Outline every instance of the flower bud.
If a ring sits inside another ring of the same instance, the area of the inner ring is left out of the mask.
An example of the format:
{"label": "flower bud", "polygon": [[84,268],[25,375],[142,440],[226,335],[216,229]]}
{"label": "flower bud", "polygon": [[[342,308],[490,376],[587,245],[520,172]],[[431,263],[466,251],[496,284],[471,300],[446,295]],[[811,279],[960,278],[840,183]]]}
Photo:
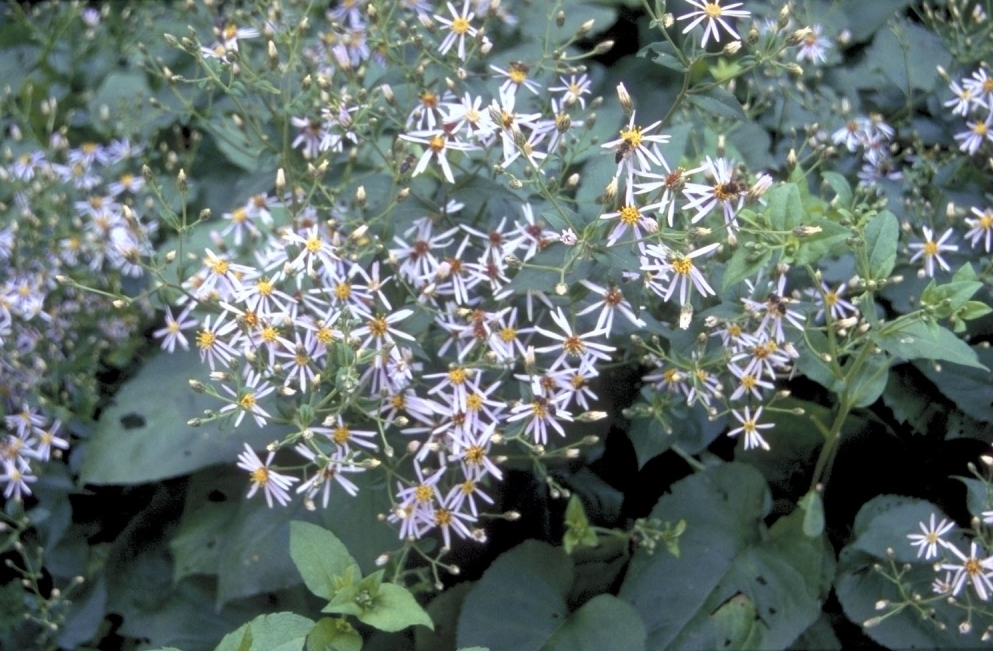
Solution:
{"label": "flower bud", "polygon": [[617,85],[616,90],[619,102],[624,110],[626,115],[628,116],[632,115],[633,110],[633,106],[631,98],[623,82]]}
{"label": "flower bud", "polygon": [[594,56],[602,55],[610,51],[613,47],[615,43],[613,40],[607,40],[599,43],[595,46],[593,52]]}

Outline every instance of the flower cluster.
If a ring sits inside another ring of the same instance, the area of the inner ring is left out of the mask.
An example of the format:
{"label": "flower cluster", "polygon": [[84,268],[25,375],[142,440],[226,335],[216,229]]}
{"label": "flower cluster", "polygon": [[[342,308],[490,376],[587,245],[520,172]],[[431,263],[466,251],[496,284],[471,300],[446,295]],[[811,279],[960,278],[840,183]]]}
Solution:
{"label": "flower cluster", "polygon": [[891,154],[889,147],[895,135],[895,130],[876,113],[866,117],[862,116],[854,117],[846,122],[844,126],[838,129],[830,136],[833,144],[844,146],[849,152],[859,152],[862,158],[862,166],[858,175],[862,184],[868,186],[882,180],[898,180],[902,178],[902,174]]}
{"label": "flower cluster", "polygon": [[73,147],[62,134],[54,133],[47,149],[30,149],[14,126],[15,154],[0,169],[0,175],[13,199],[0,215],[0,397],[0,411],[6,414],[1,456],[6,497],[29,494],[28,483],[34,479],[31,461],[48,460],[52,447],[64,450],[65,438],[60,438],[61,422],[50,418],[54,406],[88,416],[98,395],[92,371],[102,356],[132,348],[150,306],[143,300],[111,310],[111,298],[144,274],[143,259],[148,257],[158,222],[137,216],[137,206],[145,199],[143,177],[128,172],[141,150],[124,138],[105,145],[88,141]]}
{"label": "flower cluster", "polygon": [[[981,554],[979,545],[975,539],[971,542],[968,554],[964,553],[955,543],[945,538],[954,529],[954,523],[943,518],[937,525],[933,513],[928,524],[919,523],[921,533],[908,534],[911,544],[918,548],[918,556],[929,560],[936,559],[935,566],[936,573],[945,573],[933,582],[932,589],[937,595],[960,598],[967,583],[981,601],[989,601],[993,594],[993,555]],[[986,514],[986,522],[993,522],[993,511]]]}

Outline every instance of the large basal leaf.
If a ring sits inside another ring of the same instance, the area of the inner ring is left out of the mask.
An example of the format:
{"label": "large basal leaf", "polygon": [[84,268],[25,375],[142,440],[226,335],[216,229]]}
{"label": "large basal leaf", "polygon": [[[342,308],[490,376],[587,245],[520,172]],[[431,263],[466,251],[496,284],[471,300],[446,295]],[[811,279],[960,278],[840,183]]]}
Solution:
{"label": "large basal leaf", "polygon": [[464,600],[455,638],[459,646],[482,646],[494,651],[538,651],[550,640],[555,631],[566,619],[568,612],[565,597],[573,580],[573,565],[562,550],[541,542],[529,540],[503,554],[489,567]]}
{"label": "large basal leaf", "polygon": [[646,633],[642,620],[630,604],[609,594],[600,594],[589,600],[573,613],[563,625],[559,627],[542,651],[602,651],[606,649],[624,649],[628,651],[637,651],[645,648]]}
{"label": "large basal leaf", "polygon": [[639,616],[630,605],[610,595],[598,595],[569,615],[566,600],[574,575],[572,563],[562,550],[537,541],[529,540],[499,557],[467,594],[463,602],[456,637],[458,646],[478,645],[494,651],[599,651],[603,649],[621,649],[632,651],[644,650],[645,632]]}
{"label": "large basal leaf", "polygon": [[123,385],[108,408],[103,411],[93,436],[87,443],[80,474],[82,483],[99,484],[138,484],[179,476],[218,463],[234,463],[245,442],[258,449],[282,435],[285,428],[274,426],[259,428],[251,418],[246,418],[238,429],[233,429],[228,421],[224,420],[193,427],[186,423],[193,417],[202,417],[205,409],[217,410],[225,404],[209,396],[195,393],[189,385],[190,378],[205,379],[205,369],[194,352],[178,352],[172,355],[160,354],[149,360],[134,377]]}
{"label": "large basal leaf", "polygon": [[[830,581],[833,558],[823,537],[808,538],[803,532],[803,512],[799,510],[779,521],[767,532],[762,522],[771,505],[764,479],[751,467],[729,463],[677,482],[671,494],[662,497],[651,515],[664,521],[686,520],[686,530],[680,540],[680,558],[661,552],[651,555],[639,550],[633,558],[619,594],[639,611],[647,630],[647,649],[753,648],[785,648],[818,618]],[[743,615],[754,612],[752,619]]]}

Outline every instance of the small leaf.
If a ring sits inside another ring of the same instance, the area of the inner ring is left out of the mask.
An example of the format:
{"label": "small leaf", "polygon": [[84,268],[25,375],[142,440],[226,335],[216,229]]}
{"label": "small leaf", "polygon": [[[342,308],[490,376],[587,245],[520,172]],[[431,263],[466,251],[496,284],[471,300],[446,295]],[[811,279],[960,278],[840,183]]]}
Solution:
{"label": "small leaf", "polygon": [[413,595],[406,589],[401,586],[390,583],[382,583],[374,599],[374,604],[372,608],[362,610],[358,616],[359,620],[368,625],[387,632],[393,632],[402,630],[410,626],[421,625],[433,629],[434,625],[429,615],[417,602]]}
{"label": "small leaf", "polygon": [[639,51],[637,56],[642,57],[646,57],[660,65],[680,73],[685,72],[687,68],[677,55],[674,47],[671,43],[664,41],[657,41],[647,45]]}
{"label": "small leaf", "polygon": [[835,172],[823,172],[822,177],[824,181],[831,189],[837,197],[837,202],[840,207],[847,208],[851,208],[853,197],[851,187],[847,180],[842,174]]}
{"label": "small leaf", "polygon": [[803,529],[804,534],[812,538],[820,536],[823,532],[825,523],[823,504],[819,491],[811,491],[800,500],[799,505],[804,510]]}
{"label": "small leaf", "polygon": [[873,216],[866,225],[864,231],[868,268],[862,271],[866,278],[875,279],[886,279],[893,270],[896,261],[899,236],[899,224],[897,219],[890,211],[884,211]]}
{"label": "small leaf", "polygon": [[360,634],[343,618],[326,618],[319,620],[307,637],[306,644],[306,651],[361,651],[363,640]]}
{"label": "small leaf", "polygon": [[729,92],[722,87],[716,86],[703,93],[689,95],[688,99],[691,104],[718,117],[723,117],[746,122],[748,119],[737,99]]}
{"label": "small leaf", "polygon": [[734,253],[726,266],[722,281],[722,294],[743,280],[757,276],[760,271],[766,267],[772,255],[771,251],[767,249],[758,255],[753,251],[741,247]]}
{"label": "small leaf", "polygon": [[778,231],[791,231],[802,223],[804,215],[804,211],[798,187],[792,183],[776,186],[766,194],[768,205],[767,210],[772,228]]}

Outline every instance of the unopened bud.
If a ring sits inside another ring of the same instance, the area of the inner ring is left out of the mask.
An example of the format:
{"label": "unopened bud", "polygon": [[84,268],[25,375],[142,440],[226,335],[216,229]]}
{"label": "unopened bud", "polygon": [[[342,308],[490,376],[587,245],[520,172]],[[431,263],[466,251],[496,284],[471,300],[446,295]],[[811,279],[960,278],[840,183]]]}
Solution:
{"label": "unopened bud", "polygon": [[590,19],[580,25],[576,32],[576,38],[582,38],[586,34],[591,31],[593,27],[595,22],[593,19]]}
{"label": "unopened bud", "polygon": [[604,202],[611,202],[616,198],[618,190],[618,180],[615,176],[608,184],[604,191],[603,198]]}
{"label": "unopened bud", "polygon": [[623,82],[617,85],[616,90],[619,102],[624,110],[626,115],[630,116],[633,111],[633,106],[631,98]]}
{"label": "unopened bud", "polygon": [[809,35],[813,33],[813,30],[809,27],[804,27],[795,31],[788,37],[787,42],[790,46],[795,46],[804,42]]}
{"label": "unopened bud", "polygon": [[577,173],[572,173],[566,180],[566,185],[569,187],[576,187],[580,180],[580,175]]}
{"label": "unopened bud", "polygon": [[555,20],[556,26],[560,28],[564,26],[566,15],[563,10],[559,10],[556,15]]}
{"label": "unopened bud", "polygon": [[727,44],[724,48],[724,53],[728,55],[733,55],[740,51],[742,44],[741,40],[733,40]]}
{"label": "unopened bud", "polygon": [[364,206],[366,202],[367,197],[365,187],[361,185],[356,189],[355,199],[356,203],[360,206]]}
{"label": "unopened bud", "polygon": [[187,178],[184,169],[181,168],[177,176],[177,184],[180,192],[185,193],[188,188]]}
{"label": "unopened bud", "polygon": [[555,293],[560,296],[564,296],[568,291],[568,285],[565,283],[559,282],[561,283],[557,283],[554,289]]}
{"label": "unopened bud", "polygon": [[804,225],[796,227],[792,230],[793,235],[799,238],[804,238],[822,232],[822,228],[816,226]]}
{"label": "unopened bud", "polygon": [[282,195],[284,191],[286,186],[285,173],[283,168],[278,168],[276,173],[275,188],[277,194]]}
{"label": "unopened bud", "polygon": [[596,56],[602,55],[610,51],[613,47],[615,43],[613,40],[607,40],[597,44],[594,48],[593,53]]}

